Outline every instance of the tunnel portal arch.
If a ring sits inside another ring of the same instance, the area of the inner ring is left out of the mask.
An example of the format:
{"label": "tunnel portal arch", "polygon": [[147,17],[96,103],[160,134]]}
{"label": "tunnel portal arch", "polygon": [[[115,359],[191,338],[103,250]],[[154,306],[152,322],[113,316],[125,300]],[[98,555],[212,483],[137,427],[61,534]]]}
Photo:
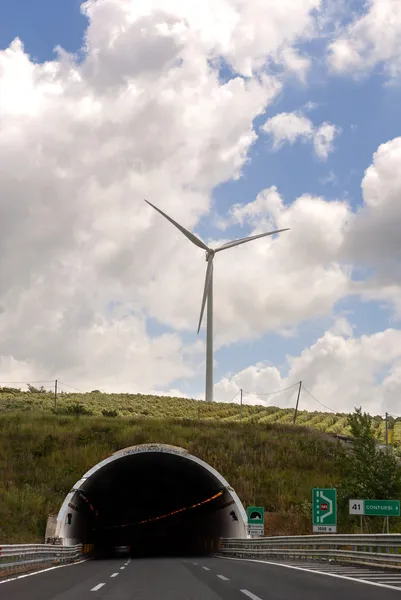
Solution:
{"label": "tunnel portal arch", "polygon": [[65,546],[78,543],[101,545],[116,545],[124,543],[138,549],[153,548],[162,554],[175,545],[177,553],[196,553],[205,548],[213,550],[219,537],[247,538],[247,517],[243,506],[235,491],[221,474],[209,464],[179,447],[163,444],[142,444],[121,449],[89,469],[66,496],[57,517],[56,536]]}

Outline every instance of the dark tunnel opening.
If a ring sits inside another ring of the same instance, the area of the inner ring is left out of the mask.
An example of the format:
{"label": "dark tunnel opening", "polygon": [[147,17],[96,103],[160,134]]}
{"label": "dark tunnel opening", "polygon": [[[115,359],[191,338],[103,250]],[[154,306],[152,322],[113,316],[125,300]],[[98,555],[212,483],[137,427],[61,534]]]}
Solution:
{"label": "dark tunnel opening", "polygon": [[130,556],[176,556],[209,554],[217,549],[219,537],[244,537],[246,530],[243,507],[229,484],[213,468],[183,451],[150,450],[126,454],[117,452],[116,458],[105,464],[79,482],[71,494],[66,514],[61,514],[61,529],[66,541],[94,545],[94,556],[99,558],[116,555],[124,547],[129,547]]}

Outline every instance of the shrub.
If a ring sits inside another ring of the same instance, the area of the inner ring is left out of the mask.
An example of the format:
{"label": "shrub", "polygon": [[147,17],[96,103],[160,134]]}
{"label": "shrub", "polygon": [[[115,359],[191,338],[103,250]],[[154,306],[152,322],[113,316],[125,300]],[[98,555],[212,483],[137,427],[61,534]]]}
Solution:
{"label": "shrub", "polygon": [[101,412],[104,417],[117,417],[119,416],[119,412],[116,410],[111,410],[103,409]]}

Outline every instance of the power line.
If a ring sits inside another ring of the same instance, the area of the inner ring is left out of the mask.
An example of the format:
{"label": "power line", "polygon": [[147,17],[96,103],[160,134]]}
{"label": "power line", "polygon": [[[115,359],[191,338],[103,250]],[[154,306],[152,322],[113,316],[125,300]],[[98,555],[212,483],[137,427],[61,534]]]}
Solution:
{"label": "power line", "polygon": [[263,396],[267,396],[276,394],[282,392],[286,391],[295,387],[299,385],[299,382],[296,383],[292,385],[282,389],[278,390],[272,392],[264,393],[251,392],[243,390],[243,393],[252,395]]}
{"label": "power line", "polygon": [[76,391],[80,393],[84,394],[87,392],[84,392],[81,390],[67,384],[62,382],[63,381],[58,380],[58,383],[62,385],[63,386],[67,387]]}
{"label": "power line", "polygon": [[321,402],[312,394],[311,394],[305,386],[303,386],[302,389],[308,393],[317,403],[333,413],[337,413],[337,411],[329,407]]}
{"label": "power line", "polygon": [[241,390],[239,390],[236,394],[230,401],[229,403],[232,403],[239,394],[240,394]]}
{"label": "power line", "polygon": [[53,380],[45,380],[41,381],[32,381],[28,382],[24,381],[6,381],[0,382],[1,385],[6,384],[12,384],[29,385],[43,383],[52,383],[55,381]]}

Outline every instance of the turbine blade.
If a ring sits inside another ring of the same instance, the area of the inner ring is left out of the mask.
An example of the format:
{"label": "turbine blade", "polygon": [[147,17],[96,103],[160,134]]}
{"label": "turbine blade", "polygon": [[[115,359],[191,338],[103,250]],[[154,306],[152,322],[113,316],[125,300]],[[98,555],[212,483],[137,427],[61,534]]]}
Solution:
{"label": "turbine blade", "polygon": [[146,202],[158,212],[174,225],[193,243],[200,248],[205,250],[209,250],[208,246],[201,240],[196,236],[178,223],[157,207],[145,199],[145,203]]}
{"label": "turbine blade", "polygon": [[289,230],[291,228],[285,228],[287,229],[282,229],[255,235],[249,237],[243,238],[229,242],[214,250],[217,252],[243,244],[253,240]]}
{"label": "turbine blade", "polygon": [[197,333],[199,334],[200,329],[203,317],[205,307],[211,283],[213,271],[213,256],[210,256],[208,262],[206,273],[205,281],[204,290],[202,301],[200,316]]}

